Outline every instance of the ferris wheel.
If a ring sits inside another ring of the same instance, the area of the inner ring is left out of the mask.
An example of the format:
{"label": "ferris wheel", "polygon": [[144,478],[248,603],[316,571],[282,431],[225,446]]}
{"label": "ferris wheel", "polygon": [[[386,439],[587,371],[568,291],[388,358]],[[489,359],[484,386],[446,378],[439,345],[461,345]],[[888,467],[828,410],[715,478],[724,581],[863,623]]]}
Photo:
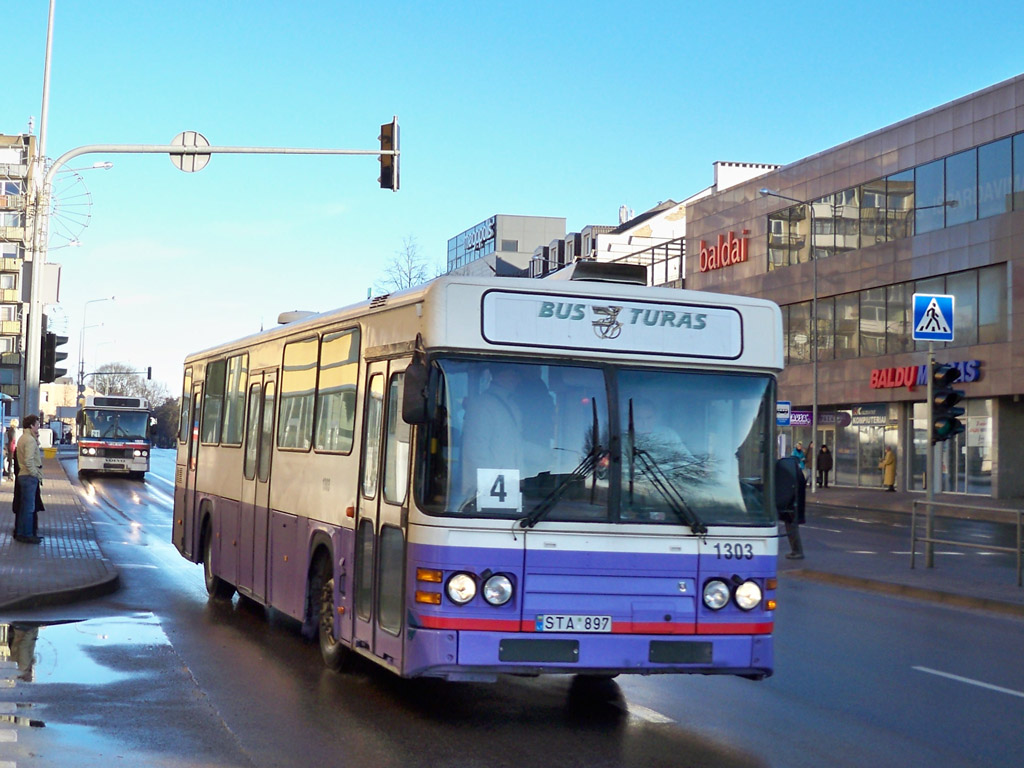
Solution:
{"label": "ferris wheel", "polygon": [[[77,169],[63,168],[56,173],[50,189],[46,234],[49,250],[80,245],[79,237],[91,221],[92,198],[84,179]],[[52,159],[48,159],[48,165],[52,164]],[[94,167],[105,167],[102,163]]]}

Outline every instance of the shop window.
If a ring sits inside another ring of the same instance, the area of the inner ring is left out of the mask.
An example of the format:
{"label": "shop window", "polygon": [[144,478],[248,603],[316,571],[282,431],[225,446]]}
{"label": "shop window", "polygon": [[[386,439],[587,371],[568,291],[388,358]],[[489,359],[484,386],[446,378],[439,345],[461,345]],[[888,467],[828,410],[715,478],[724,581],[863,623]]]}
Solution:
{"label": "shop window", "polygon": [[947,158],[945,162],[946,175],[945,180],[945,226],[952,226],[977,220],[977,152],[975,148]]}
{"label": "shop window", "polygon": [[977,315],[978,311],[977,292],[977,271],[973,270],[949,275],[946,278],[946,292],[954,296],[954,341],[945,346],[961,346],[977,343]]}
{"label": "shop window", "polygon": [[861,354],[865,356],[885,354],[886,350],[886,288],[876,288],[860,292],[860,314],[859,318]]}
{"label": "shop window", "polygon": [[1013,204],[1014,210],[1024,210],[1024,132],[1013,137],[1013,187],[1014,199]]}
{"label": "shop window", "polygon": [[978,343],[989,343],[1005,341],[1007,337],[1007,290],[1006,267],[1003,263],[978,270]]}
{"label": "shop window", "polygon": [[812,202],[812,240],[811,244],[812,252],[811,257],[815,259],[827,258],[836,252],[835,235],[835,195],[828,195]]}
{"label": "shop window", "polygon": [[789,351],[789,362],[794,363],[805,363],[810,362],[810,302],[804,302],[789,306],[789,326],[787,334],[787,347]]}
{"label": "shop window", "polygon": [[862,185],[860,193],[860,241],[861,247],[867,247],[886,241],[886,188],[885,180],[878,180]]}
{"label": "shop window", "polygon": [[770,215],[768,221],[768,267],[769,271],[782,267],[789,266],[790,234],[789,218],[788,211]]}
{"label": "shop window", "polygon": [[886,179],[886,204],[887,238],[893,240],[912,236],[914,232],[915,197],[914,192],[914,172],[912,169],[891,175]]}
{"label": "shop window", "polygon": [[842,359],[853,358],[859,356],[859,294],[855,293],[836,297],[835,308],[835,335],[836,359]]}
{"label": "shop window", "polygon": [[1012,211],[1012,145],[1010,137],[978,148],[978,218],[980,219]]}
{"label": "shop window", "polygon": [[839,253],[858,249],[860,245],[860,188],[852,188],[835,194],[835,202],[836,252]]}
{"label": "shop window", "polygon": [[915,231],[919,234],[941,229],[944,225],[945,191],[944,160],[938,160],[915,169],[915,200],[916,206]]}
{"label": "shop window", "polygon": [[899,284],[886,287],[886,331],[885,348],[889,354],[913,351],[914,347],[912,337],[912,292],[907,284]]}
{"label": "shop window", "polygon": [[834,300],[830,297],[823,299],[819,298],[817,302],[816,342],[817,346],[817,360],[822,361],[832,360],[834,356]]}

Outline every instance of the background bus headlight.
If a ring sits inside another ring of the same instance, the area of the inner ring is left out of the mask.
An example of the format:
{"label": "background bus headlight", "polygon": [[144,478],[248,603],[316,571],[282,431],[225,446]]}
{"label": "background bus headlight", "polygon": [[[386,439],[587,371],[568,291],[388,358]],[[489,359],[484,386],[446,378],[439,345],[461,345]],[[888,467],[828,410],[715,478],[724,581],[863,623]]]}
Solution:
{"label": "background bus headlight", "polygon": [[511,599],[513,592],[513,587],[510,579],[506,576],[502,574],[496,574],[487,579],[483,586],[483,595],[485,600],[490,604],[496,606],[504,605]]}
{"label": "background bus headlight", "polygon": [[727,605],[730,598],[730,589],[726,583],[717,579],[713,579],[706,583],[703,590],[703,600],[705,605],[712,610],[718,611]]}
{"label": "background bus headlight", "polygon": [[136,458],[140,457],[144,455],[143,451],[137,449],[135,450],[134,451],[134,455]]}
{"label": "background bus headlight", "polygon": [[735,600],[738,607],[745,611],[751,610],[760,604],[763,595],[760,586],[752,580],[748,580],[737,586],[735,594]]}
{"label": "background bus headlight", "polygon": [[468,603],[475,597],[477,589],[475,579],[469,573],[455,573],[448,581],[446,588],[447,595],[452,602],[461,605]]}

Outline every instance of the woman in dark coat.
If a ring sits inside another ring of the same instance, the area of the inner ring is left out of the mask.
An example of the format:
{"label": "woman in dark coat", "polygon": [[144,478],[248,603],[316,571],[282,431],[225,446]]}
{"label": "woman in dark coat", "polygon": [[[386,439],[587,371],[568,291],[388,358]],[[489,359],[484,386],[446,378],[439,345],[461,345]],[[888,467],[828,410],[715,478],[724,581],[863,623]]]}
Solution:
{"label": "woman in dark coat", "polygon": [[817,476],[817,482],[819,487],[828,488],[829,474],[833,467],[833,456],[827,445],[823,444],[821,447],[816,460]]}

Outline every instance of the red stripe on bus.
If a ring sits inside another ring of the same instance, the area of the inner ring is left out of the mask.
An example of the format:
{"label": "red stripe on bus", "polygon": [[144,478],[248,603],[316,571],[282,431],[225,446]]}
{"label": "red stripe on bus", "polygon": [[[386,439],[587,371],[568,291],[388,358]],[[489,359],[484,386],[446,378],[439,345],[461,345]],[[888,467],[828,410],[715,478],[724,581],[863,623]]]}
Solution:
{"label": "red stripe on bus", "polygon": [[697,634],[706,635],[722,634],[725,635],[740,635],[771,634],[773,631],[773,622],[756,622],[754,623],[703,623],[698,625]]}
{"label": "red stripe on bus", "polygon": [[430,629],[478,630],[485,631],[520,631],[520,622],[516,619],[488,619],[454,618],[420,615],[418,619],[419,626]]}

